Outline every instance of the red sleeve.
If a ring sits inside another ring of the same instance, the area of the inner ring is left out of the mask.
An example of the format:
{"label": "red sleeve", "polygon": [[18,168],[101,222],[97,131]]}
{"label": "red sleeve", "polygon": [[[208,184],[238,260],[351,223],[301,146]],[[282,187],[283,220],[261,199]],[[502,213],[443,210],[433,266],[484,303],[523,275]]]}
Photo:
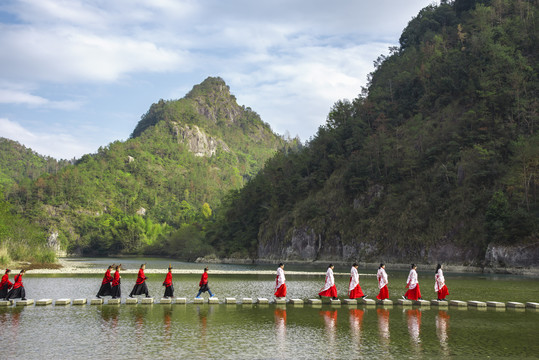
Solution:
{"label": "red sleeve", "polygon": [[205,271],[202,275],[201,279],[199,283],[199,286],[201,286],[205,284],[207,284],[208,275]]}
{"label": "red sleeve", "polygon": [[163,284],[167,287],[169,287],[172,283],[172,276],[171,272],[168,272],[166,276],[165,280]]}
{"label": "red sleeve", "polygon": [[103,279],[102,284],[105,284],[110,282],[114,279],[113,278],[110,273],[110,270],[107,270]]}
{"label": "red sleeve", "polygon": [[139,269],[137,280],[136,279],[136,284],[141,284],[145,281],[146,277],[145,276],[144,271],[143,269]]}
{"label": "red sleeve", "polygon": [[112,286],[116,286],[119,285],[120,276],[119,271],[116,271],[114,275],[113,281],[112,282]]}

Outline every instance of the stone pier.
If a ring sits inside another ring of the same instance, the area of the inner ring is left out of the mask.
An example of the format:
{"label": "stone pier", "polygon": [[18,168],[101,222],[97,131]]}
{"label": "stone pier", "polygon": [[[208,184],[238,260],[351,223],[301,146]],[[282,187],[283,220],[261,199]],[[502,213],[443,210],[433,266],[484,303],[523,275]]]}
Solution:
{"label": "stone pier", "polygon": [[520,309],[524,309],[525,307],[526,306],[522,303],[518,302],[507,302],[507,307],[509,308]]}
{"label": "stone pier", "polygon": [[534,309],[539,309],[539,303],[535,302],[527,302],[526,305],[527,308]]}
{"label": "stone pier", "polygon": [[319,299],[308,299],[307,302],[312,305],[320,305],[320,306],[322,305],[322,301]]}
{"label": "stone pier", "polygon": [[357,305],[357,300],[355,299],[344,299],[344,304],[347,305]]}
{"label": "stone pier", "polygon": [[141,304],[150,305],[154,303],[154,298],[150,297],[145,297],[141,299]]}
{"label": "stone pier", "polygon": [[64,298],[62,299],[57,299],[55,302],[55,306],[64,305],[70,305],[71,303],[71,299]]}
{"label": "stone pier", "polygon": [[115,298],[117,299],[110,299],[107,301],[107,305],[120,305],[121,303],[121,299],[119,298]]}
{"label": "stone pier", "polygon": [[236,303],[236,298],[231,297],[227,297],[226,299],[225,297],[225,304],[230,305],[235,305]]}
{"label": "stone pier", "polygon": [[295,299],[290,299],[289,302],[291,305],[299,306],[303,306],[304,305],[304,301],[301,299],[293,298]]}
{"label": "stone pier", "polygon": [[75,305],[86,305],[87,303],[87,299],[85,298],[81,298],[77,299],[74,299],[72,304]]}
{"label": "stone pier", "polygon": [[501,302],[491,301],[486,301],[487,307],[496,308],[501,308],[505,309],[506,306],[505,303]]}
{"label": "stone pier", "polygon": [[219,300],[216,296],[212,296],[214,297],[209,298],[208,303],[211,304],[219,304]]}
{"label": "stone pier", "polygon": [[253,304],[253,299],[251,298],[242,298],[242,304],[248,305]]}
{"label": "stone pier", "polygon": [[486,302],[478,301],[468,301],[468,306],[471,307],[482,308],[486,308],[487,305]]}
{"label": "stone pier", "polygon": [[287,301],[286,298],[276,298],[275,301],[276,304],[281,305],[285,305]]}
{"label": "stone pier", "polygon": [[100,298],[93,298],[95,299],[91,299],[90,304],[93,305],[102,305],[104,303],[104,299]]}
{"label": "stone pier", "polygon": [[364,305],[370,306],[374,306],[376,305],[376,301],[374,299],[370,299],[364,298],[361,300]]}
{"label": "stone pier", "polygon": [[35,305],[38,306],[42,306],[51,305],[52,303],[52,299],[40,299],[36,301]]}
{"label": "stone pier", "polygon": [[174,302],[176,304],[185,304],[187,303],[187,299],[185,298],[176,298]]}
{"label": "stone pier", "polygon": [[25,300],[20,300],[16,301],[16,306],[29,306],[34,304],[34,300],[32,299],[29,299]]}
{"label": "stone pier", "polygon": [[378,305],[387,306],[391,306],[393,305],[393,301],[388,299],[383,299],[385,300],[380,300],[378,301]]}
{"label": "stone pier", "polygon": [[161,304],[172,304],[172,298],[161,298],[159,302]]}
{"label": "stone pier", "polygon": [[269,304],[269,300],[266,298],[257,298],[257,303],[260,304]]}
{"label": "stone pier", "polygon": [[423,300],[417,300],[412,303],[416,306],[425,307],[430,307],[430,305],[431,305],[429,301]]}
{"label": "stone pier", "polygon": [[465,308],[469,305],[466,302],[458,300],[450,300],[449,305],[461,308]]}
{"label": "stone pier", "polygon": [[411,300],[405,299],[398,299],[397,301],[398,305],[405,306],[412,306],[412,304],[413,304]]}
{"label": "stone pier", "polygon": [[130,305],[134,305],[138,304],[138,298],[128,298],[130,297],[126,298],[125,304]]}
{"label": "stone pier", "polygon": [[441,307],[448,307],[449,303],[448,301],[442,300],[433,299],[430,303],[432,306]]}
{"label": "stone pier", "polygon": [[202,298],[196,298],[195,296],[193,303],[196,304],[202,304],[204,303],[204,299]]}

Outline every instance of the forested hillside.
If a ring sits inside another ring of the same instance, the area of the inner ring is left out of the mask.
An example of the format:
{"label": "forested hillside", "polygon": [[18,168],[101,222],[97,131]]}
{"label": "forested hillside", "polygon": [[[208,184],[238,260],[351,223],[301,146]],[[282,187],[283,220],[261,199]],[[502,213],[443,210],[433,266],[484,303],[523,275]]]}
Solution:
{"label": "forested hillside", "polygon": [[520,266],[539,265],[539,204],[538,183],[539,170],[538,103],[538,1],[515,0],[459,0],[425,7],[402,32],[399,45],[375,61],[376,69],[369,77],[369,84],[356,99],[337,101],[327,117],[327,122],[302,150],[281,151],[268,162],[263,170],[242,189],[230,195],[209,240],[225,254],[245,250],[250,256],[265,259],[395,261]]}
{"label": "forested hillside", "polygon": [[53,172],[49,171],[32,182],[23,184],[15,183],[5,188],[6,197],[13,206],[12,210],[20,214],[47,234],[49,246],[75,254],[104,255],[143,253],[165,254],[187,259],[213,252],[212,247],[204,243],[205,225],[213,220],[213,210],[220,205],[220,198],[232,189],[240,189],[277,150],[291,146],[298,141],[286,140],[278,136],[249,108],[239,106],[224,81],[219,78],[209,78],[196,87],[183,99],[170,101],[161,100],[151,106],[148,112],[142,116],[130,139],[124,142],[117,141],[99,149],[95,154],[85,155],[74,164]]}

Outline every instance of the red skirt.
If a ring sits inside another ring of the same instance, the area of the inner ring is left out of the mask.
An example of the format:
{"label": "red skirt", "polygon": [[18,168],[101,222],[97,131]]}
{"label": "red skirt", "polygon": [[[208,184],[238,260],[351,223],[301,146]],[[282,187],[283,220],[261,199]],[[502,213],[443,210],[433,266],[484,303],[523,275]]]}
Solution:
{"label": "red skirt", "polygon": [[376,298],[379,300],[383,300],[388,298],[389,297],[387,285],[386,285],[382,288],[381,288],[379,293]]}
{"label": "red skirt", "polygon": [[350,299],[354,299],[359,298],[364,296],[364,294],[359,284],[354,288],[354,289],[349,292],[349,297]]}
{"label": "red skirt", "polygon": [[445,285],[437,292],[438,296],[438,299],[441,300],[445,299],[447,295],[449,295],[448,289],[446,285]]}
{"label": "red skirt", "polygon": [[275,297],[286,297],[287,290],[286,285],[287,284],[283,284],[276,290],[275,294],[274,292]]}
{"label": "red skirt", "polygon": [[411,300],[417,300],[422,297],[421,296],[419,284],[418,283],[414,289],[408,289],[404,296],[408,299]]}
{"label": "red skirt", "polygon": [[335,285],[334,285],[328,289],[323,291],[318,294],[321,296],[323,296],[335,298],[337,297],[337,289]]}

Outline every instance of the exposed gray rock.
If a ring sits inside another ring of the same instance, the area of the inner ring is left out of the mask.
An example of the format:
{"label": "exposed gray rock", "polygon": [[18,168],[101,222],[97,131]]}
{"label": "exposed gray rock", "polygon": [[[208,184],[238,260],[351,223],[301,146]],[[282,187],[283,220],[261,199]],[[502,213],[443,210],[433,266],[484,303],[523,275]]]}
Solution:
{"label": "exposed gray rock", "polygon": [[539,243],[535,243],[523,245],[501,245],[489,243],[485,256],[485,259],[487,266],[498,267],[520,267],[539,266]]}
{"label": "exposed gray rock", "polygon": [[173,127],[174,133],[179,143],[183,143],[187,145],[188,149],[196,156],[205,156],[210,157],[216,154],[217,151],[220,147],[223,151],[230,152],[230,149],[225,142],[208,135],[195,125],[181,125],[174,122]]}

